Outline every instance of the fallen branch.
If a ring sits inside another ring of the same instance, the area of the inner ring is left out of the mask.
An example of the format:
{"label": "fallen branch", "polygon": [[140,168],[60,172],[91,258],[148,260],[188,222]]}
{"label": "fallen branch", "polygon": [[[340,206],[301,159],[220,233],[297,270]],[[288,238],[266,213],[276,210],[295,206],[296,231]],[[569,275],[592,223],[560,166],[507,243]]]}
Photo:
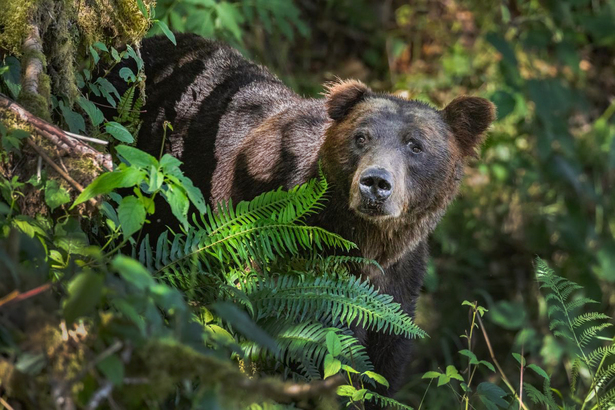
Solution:
{"label": "fallen branch", "polygon": [[0,92],[0,109],[9,110],[18,116],[22,121],[26,122],[34,128],[38,134],[44,137],[60,149],[59,150],[67,153],[72,156],[89,157],[101,170],[113,170],[113,164],[111,158],[108,154],[104,154],[84,143],[68,136],[65,131],[32,114],[20,105],[16,103]]}
{"label": "fallen branch", "polygon": [[[46,154],[44,150],[37,145],[33,140],[29,138],[27,142],[37,153],[41,157],[65,180],[75,189],[80,193],[83,192],[84,188],[61,168]],[[98,207],[98,202],[94,198],[90,198],[89,202],[96,207]]]}

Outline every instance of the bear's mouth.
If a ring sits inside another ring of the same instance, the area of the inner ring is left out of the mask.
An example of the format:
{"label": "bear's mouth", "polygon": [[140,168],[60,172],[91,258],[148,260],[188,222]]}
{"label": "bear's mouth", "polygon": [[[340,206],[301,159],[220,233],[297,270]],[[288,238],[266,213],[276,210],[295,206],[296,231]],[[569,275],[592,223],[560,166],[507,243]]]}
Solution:
{"label": "bear's mouth", "polygon": [[385,204],[378,202],[366,201],[364,200],[355,210],[362,216],[370,218],[374,218],[392,216],[386,209]]}

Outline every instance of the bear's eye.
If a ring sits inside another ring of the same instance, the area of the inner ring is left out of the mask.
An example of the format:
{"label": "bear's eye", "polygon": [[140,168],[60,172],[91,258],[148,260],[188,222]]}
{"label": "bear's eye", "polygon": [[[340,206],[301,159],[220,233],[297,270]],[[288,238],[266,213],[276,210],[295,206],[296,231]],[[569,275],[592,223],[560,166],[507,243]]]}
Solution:
{"label": "bear's eye", "polygon": [[355,135],[355,143],[356,143],[358,147],[362,148],[367,142],[367,137],[364,133],[360,132]]}
{"label": "bear's eye", "polygon": [[413,153],[418,154],[422,152],[423,151],[421,146],[420,145],[416,140],[412,139],[407,143],[408,147],[412,150]]}

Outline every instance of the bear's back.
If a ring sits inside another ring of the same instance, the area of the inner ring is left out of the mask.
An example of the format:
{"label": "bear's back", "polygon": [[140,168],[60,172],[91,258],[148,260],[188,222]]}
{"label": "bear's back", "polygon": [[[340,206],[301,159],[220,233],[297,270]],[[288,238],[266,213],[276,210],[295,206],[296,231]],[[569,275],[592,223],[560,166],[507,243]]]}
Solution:
{"label": "bear's back", "polygon": [[[188,34],[178,34],[176,47],[163,36],[148,38],[143,42],[142,53],[147,75],[146,85],[147,101],[144,107],[143,124],[138,140],[138,147],[154,155],[160,152],[163,136],[163,123],[168,120],[175,130],[167,132],[164,149],[184,162],[183,171],[213,204],[231,198],[236,201],[250,199],[259,193],[282,186],[289,188],[306,180],[314,168],[303,156],[297,158],[298,153],[317,152],[326,119],[321,101],[301,98],[284,85],[277,77],[266,69],[244,58],[238,51],[223,43]],[[313,154],[308,161],[315,162],[317,158]]]}

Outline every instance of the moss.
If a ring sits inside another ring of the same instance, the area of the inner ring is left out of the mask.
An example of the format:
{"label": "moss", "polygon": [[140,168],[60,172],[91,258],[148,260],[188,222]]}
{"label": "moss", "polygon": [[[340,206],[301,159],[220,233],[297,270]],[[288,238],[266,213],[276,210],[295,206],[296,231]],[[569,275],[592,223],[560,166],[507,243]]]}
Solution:
{"label": "moss", "polygon": [[[22,45],[29,33],[32,24],[39,28],[45,54],[48,58],[47,72],[51,81],[51,89],[54,94],[66,96],[71,104],[78,98],[79,91],[76,85],[77,56],[85,54],[88,47],[97,41],[117,47],[124,44],[139,42],[148,30],[150,22],[140,11],[136,1],[132,0],[21,0],[5,2],[0,10],[0,26],[4,28],[0,35],[0,49],[19,57],[23,55]],[[156,3],[152,0],[143,0],[147,7]],[[41,101],[37,101],[32,107],[41,108]],[[27,95],[26,100],[32,99]]]}
{"label": "moss", "polygon": [[47,99],[41,95],[34,93],[21,91],[19,95],[18,101],[22,106],[35,115],[47,121],[52,121],[49,113],[49,103]]}
{"label": "moss", "polygon": [[9,54],[20,56],[23,42],[28,34],[30,25],[28,23],[37,8],[37,0],[22,0],[20,1],[5,1],[0,9],[0,25],[3,29],[0,33],[0,48],[7,50]]}

